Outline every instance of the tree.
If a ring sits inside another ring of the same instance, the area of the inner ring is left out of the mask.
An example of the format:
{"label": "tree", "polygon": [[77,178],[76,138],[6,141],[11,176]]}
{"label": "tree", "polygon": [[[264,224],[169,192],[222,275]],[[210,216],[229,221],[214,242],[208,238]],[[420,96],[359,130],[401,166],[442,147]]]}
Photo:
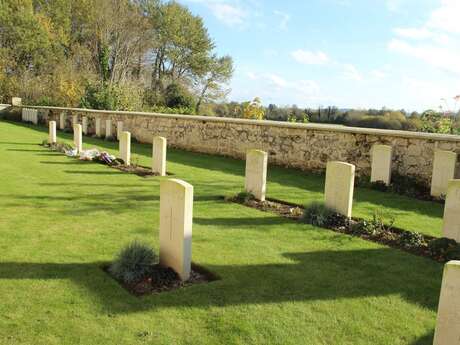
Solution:
{"label": "tree", "polygon": [[260,98],[256,97],[253,101],[249,102],[249,101],[243,103],[243,117],[247,119],[263,120],[265,113],[263,106],[262,106]]}
{"label": "tree", "polygon": [[233,59],[229,56],[218,58],[214,55],[209,60],[209,64],[205,70],[195,78],[195,85],[198,90],[198,97],[195,111],[198,115],[202,101],[211,102],[223,98],[228,94],[230,90],[224,88],[226,83],[228,83],[233,74]]}

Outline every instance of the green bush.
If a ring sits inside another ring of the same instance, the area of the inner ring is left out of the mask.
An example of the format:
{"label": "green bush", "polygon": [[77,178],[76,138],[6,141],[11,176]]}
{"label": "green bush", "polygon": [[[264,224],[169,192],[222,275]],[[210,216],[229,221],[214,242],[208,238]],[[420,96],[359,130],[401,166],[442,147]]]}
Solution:
{"label": "green bush", "polygon": [[353,231],[357,233],[365,234],[370,236],[374,236],[379,234],[383,232],[389,232],[393,226],[394,222],[394,218],[390,218],[387,224],[383,216],[378,212],[374,211],[372,219],[368,221],[364,220],[359,221],[353,228]]}
{"label": "green bush", "polygon": [[194,100],[192,95],[183,87],[177,83],[172,83],[165,89],[165,103],[167,107],[174,108],[194,108]]}
{"label": "green bush", "polygon": [[339,214],[335,211],[329,208],[320,202],[314,202],[306,206],[303,213],[302,220],[306,223],[321,227],[331,227],[342,226],[346,224],[346,217]]}
{"label": "green bush", "polygon": [[400,240],[401,245],[402,245],[407,248],[415,248],[423,246],[425,242],[423,235],[417,232],[411,232],[408,231],[401,233]]}
{"label": "green bush", "polygon": [[438,238],[429,242],[428,246],[430,251],[434,256],[443,257],[447,257],[449,253],[453,251],[455,254],[455,251],[459,246],[455,240],[446,238]]}
{"label": "green bush", "polygon": [[255,196],[251,193],[244,191],[239,193],[238,193],[235,198],[235,200],[242,203],[246,203],[252,200],[255,200]]}
{"label": "green bush", "polygon": [[136,241],[134,241],[121,250],[112,264],[109,269],[110,273],[116,278],[125,283],[130,284],[138,282],[145,278],[151,270],[157,259],[155,251],[149,245]]}

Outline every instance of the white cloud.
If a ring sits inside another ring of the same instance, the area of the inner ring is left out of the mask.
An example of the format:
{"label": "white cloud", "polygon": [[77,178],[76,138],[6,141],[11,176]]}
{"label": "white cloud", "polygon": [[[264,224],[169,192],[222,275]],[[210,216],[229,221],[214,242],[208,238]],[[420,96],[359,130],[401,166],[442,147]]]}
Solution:
{"label": "white cloud", "polygon": [[286,31],[288,28],[288,24],[290,20],[290,15],[286,13],[276,10],[273,12],[276,16],[280,17],[279,29],[283,31]]}
{"label": "white cloud", "polygon": [[320,88],[316,81],[303,79],[299,80],[288,80],[275,73],[263,73],[259,74],[250,72],[246,75],[251,81],[260,81],[259,89],[264,91],[259,94],[264,99],[270,101],[276,101],[276,103],[283,103],[278,100],[282,98],[288,99],[292,99],[292,101],[301,104],[306,104],[310,102],[317,102],[326,99],[320,95]]}
{"label": "white cloud", "polygon": [[429,27],[447,32],[449,33],[460,34],[459,16],[460,16],[460,0],[441,0],[441,7],[432,12],[431,16],[427,24]]}
{"label": "white cloud", "polygon": [[212,1],[207,1],[207,5],[215,17],[226,25],[231,26],[239,25],[243,23],[245,18],[247,17],[247,13],[241,8],[227,3]]}
{"label": "white cloud", "polygon": [[363,76],[362,75],[354,65],[350,64],[344,64],[343,67],[343,76],[347,79],[358,81],[362,81],[363,80]]}
{"label": "white cloud", "polygon": [[386,77],[386,73],[384,71],[377,69],[373,70],[372,69],[371,73],[370,73],[373,78],[378,79],[385,79]]}
{"label": "white cloud", "polygon": [[398,39],[394,39],[389,42],[388,47],[391,50],[420,60],[442,70],[460,75],[460,50],[442,47],[432,44],[414,44]]}
{"label": "white cloud", "polygon": [[391,40],[388,44],[389,50],[395,52],[408,56],[426,63],[441,70],[460,75],[460,25],[458,25],[460,12],[460,0],[441,0],[440,6],[431,13],[427,22],[419,28],[397,28],[393,30],[398,37]]}
{"label": "white cloud", "polygon": [[314,65],[319,65],[326,64],[330,62],[330,57],[329,59],[328,55],[321,51],[316,51],[316,52],[299,49],[295,51],[291,52],[291,57],[298,62],[303,64]]}

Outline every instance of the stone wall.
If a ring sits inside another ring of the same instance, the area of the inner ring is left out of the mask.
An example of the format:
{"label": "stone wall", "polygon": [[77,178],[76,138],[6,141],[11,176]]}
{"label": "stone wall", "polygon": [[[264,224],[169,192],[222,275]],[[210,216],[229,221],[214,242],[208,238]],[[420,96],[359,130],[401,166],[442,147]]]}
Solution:
{"label": "stone wall", "polygon": [[[95,133],[95,118],[111,119],[114,125],[119,121],[123,121],[123,128],[140,142],[151,143],[153,135],[160,135],[167,138],[168,146],[198,152],[222,155],[243,159],[248,149],[260,149],[269,152],[269,163],[309,171],[324,171],[328,160],[339,160],[356,165],[356,172],[359,176],[370,175],[371,160],[371,146],[377,143],[393,146],[393,170],[402,175],[407,175],[419,178],[429,184],[431,179],[434,152],[435,148],[453,151],[460,154],[460,136],[346,127],[334,125],[308,124],[297,124],[281,122],[180,115],[171,115],[147,113],[117,112],[48,107],[38,107],[41,121],[58,120],[60,113],[65,112],[67,116],[67,121],[69,128],[72,115],[78,115],[80,124],[83,116],[89,117],[89,133]],[[457,176],[460,176],[460,166],[457,164]]]}

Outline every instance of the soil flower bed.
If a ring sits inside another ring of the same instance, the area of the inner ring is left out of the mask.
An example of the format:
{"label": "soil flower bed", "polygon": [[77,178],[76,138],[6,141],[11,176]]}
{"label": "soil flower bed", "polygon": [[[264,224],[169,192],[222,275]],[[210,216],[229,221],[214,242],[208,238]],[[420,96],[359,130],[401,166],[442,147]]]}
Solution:
{"label": "soil flower bed", "polygon": [[[350,235],[362,238],[366,240],[386,245],[390,247],[395,248],[417,255],[427,257],[439,262],[445,262],[454,259],[460,259],[460,245],[456,244],[455,241],[443,238],[438,238],[397,228],[390,225],[383,224],[380,220],[376,219],[372,222],[357,218],[348,219],[340,214],[335,213],[331,216],[333,220],[323,225],[313,224],[333,231]],[[304,216],[305,207],[296,204],[268,198],[264,201],[257,200],[249,194],[241,193],[235,196],[225,197],[226,201],[233,202],[263,211],[275,213],[285,218],[291,219],[295,221],[306,222]],[[370,222],[372,226],[368,226]]]}

